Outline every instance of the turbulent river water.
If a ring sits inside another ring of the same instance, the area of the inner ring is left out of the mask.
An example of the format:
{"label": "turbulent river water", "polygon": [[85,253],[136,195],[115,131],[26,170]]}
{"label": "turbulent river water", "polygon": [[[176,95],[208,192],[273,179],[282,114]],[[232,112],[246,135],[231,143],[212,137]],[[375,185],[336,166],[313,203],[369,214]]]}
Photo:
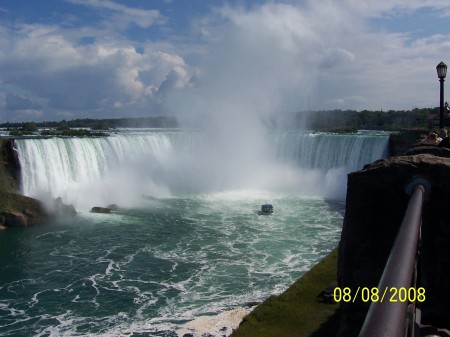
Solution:
{"label": "turbulent river water", "polygon": [[[38,138],[18,139],[15,144],[21,164],[23,193],[51,203],[50,198],[61,197],[65,203],[75,204],[78,216],[24,229],[11,229],[0,233],[0,335],[11,336],[227,336],[249,309],[246,303],[261,301],[271,295],[280,293],[334,248],[338,244],[345,205],[346,174],[386,155],[388,136],[384,134],[362,133],[350,135],[315,134],[295,132],[271,133],[255,147],[220,141],[204,132],[179,130],[124,130],[103,138]],[[118,205],[118,210],[109,214],[94,214],[89,211],[92,206]],[[274,205],[274,214],[269,216],[257,215],[264,202]]]}

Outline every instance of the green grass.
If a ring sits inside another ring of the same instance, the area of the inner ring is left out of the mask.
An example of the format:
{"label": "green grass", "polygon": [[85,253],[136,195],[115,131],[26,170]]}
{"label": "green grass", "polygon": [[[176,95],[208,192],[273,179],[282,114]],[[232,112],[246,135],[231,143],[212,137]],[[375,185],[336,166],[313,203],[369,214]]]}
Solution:
{"label": "green grass", "polygon": [[336,281],[337,269],[337,249],[336,249],[297,281],[288,289],[278,296],[272,296],[252,311],[243,321],[238,329],[230,337],[307,337],[332,337],[336,335],[338,324],[338,304],[325,304],[316,297],[321,291],[332,283]]}

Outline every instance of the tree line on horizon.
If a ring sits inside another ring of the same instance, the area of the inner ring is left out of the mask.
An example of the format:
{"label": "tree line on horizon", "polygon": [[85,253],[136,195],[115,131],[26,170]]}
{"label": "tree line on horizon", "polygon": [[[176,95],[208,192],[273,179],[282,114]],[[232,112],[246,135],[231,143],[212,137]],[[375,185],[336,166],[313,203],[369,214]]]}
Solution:
{"label": "tree line on horizon", "polygon": [[8,122],[0,124],[0,127],[12,129],[24,129],[27,131],[36,131],[40,128],[51,128],[63,131],[73,128],[88,128],[92,130],[108,130],[121,127],[128,128],[171,128],[178,127],[178,123],[175,117],[165,116],[159,116],[155,117],[124,118],[108,119],[90,119],[92,118],[70,120],[35,122]]}
{"label": "tree line on horizon", "polygon": [[[429,116],[435,114],[439,114],[439,107],[435,108],[415,108],[411,110],[402,110],[374,111],[364,110],[360,111],[352,110],[331,110],[304,112],[297,112],[290,116],[288,124],[280,120],[287,116],[283,115],[278,119],[273,117],[268,124],[271,127],[279,127],[283,125],[288,125],[288,129],[305,129],[322,131],[367,129],[392,131],[404,128],[429,128]],[[0,128],[17,129],[28,131],[36,131],[40,128],[52,128],[58,130],[68,130],[72,128],[88,128],[92,130],[108,130],[121,127],[144,128],[174,128],[179,127],[178,121],[175,117],[167,116],[160,116],[156,117],[127,118],[107,119],[89,119],[91,118],[70,120],[35,122],[8,122],[0,124]]]}
{"label": "tree line on horizon", "polygon": [[307,129],[318,130],[343,129],[360,129],[379,130],[392,131],[404,128],[429,128],[429,115],[439,114],[439,107],[435,108],[415,108],[411,110],[403,110],[373,111],[365,110],[361,111],[349,110],[334,110],[299,113],[295,116],[297,124],[304,124]]}

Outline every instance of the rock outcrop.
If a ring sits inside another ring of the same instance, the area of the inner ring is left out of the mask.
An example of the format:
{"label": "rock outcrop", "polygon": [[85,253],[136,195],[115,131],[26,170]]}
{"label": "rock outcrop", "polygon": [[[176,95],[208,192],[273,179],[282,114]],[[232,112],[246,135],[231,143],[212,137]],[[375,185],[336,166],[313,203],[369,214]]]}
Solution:
{"label": "rock outcrop", "polygon": [[111,211],[111,209],[110,208],[102,207],[94,206],[96,207],[92,207],[91,212],[94,213],[110,213]]}
{"label": "rock outcrop", "polygon": [[8,191],[19,191],[20,173],[20,165],[17,153],[14,149],[14,140],[10,139],[4,139],[0,138],[0,189]]}
{"label": "rock outcrop", "polygon": [[45,222],[49,219],[50,215],[49,214],[38,200],[10,192],[0,191],[0,225],[7,227],[23,227]]}
{"label": "rock outcrop", "polygon": [[72,216],[76,214],[75,208],[71,205],[65,205],[60,198],[56,199],[52,213],[45,209],[41,202],[35,199],[21,195],[17,193],[20,189],[20,163],[14,145],[14,139],[4,139],[0,138],[0,231],[10,227],[24,227],[46,222],[51,218]]}
{"label": "rock outcrop", "polygon": [[57,198],[50,210],[46,209],[39,200],[14,193],[2,191],[0,191],[0,226],[7,228],[10,227],[23,227],[30,226],[47,222],[52,219],[65,218],[69,218],[78,215],[73,205],[67,205],[62,202],[61,198]]}
{"label": "rock outcrop", "polygon": [[[448,251],[450,243],[450,158],[421,153],[407,156],[400,156],[378,161],[364,167],[361,171],[350,173],[348,179],[346,210],[339,248],[338,281],[340,287],[350,287],[354,292],[359,287],[377,287],[391,249],[404,215],[409,200],[408,187],[412,181],[418,178],[426,181],[430,188],[422,211],[422,244],[420,266],[420,286],[426,289],[426,301],[421,304],[422,322],[442,328],[449,328],[450,309],[448,305],[450,298],[450,283],[445,280],[450,279],[450,255]],[[338,336],[344,337],[358,336],[370,303],[358,300],[353,303],[343,303],[340,330]],[[440,151],[433,148],[431,152]],[[422,152],[428,152],[422,148]]]}
{"label": "rock outcrop", "polygon": [[77,215],[77,211],[73,205],[68,205],[63,203],[61,197],[59,197],[55,199],[53,209],[53,215],[57,217],[71,217]]}
{"label": "rock outcrop", "polygon": [[409,155],[424,154],[429,154],[440,157],[450,158],[450,149],[448,148],[441,147],[435,146],[414,146],[416,147],[412,147],[407,151],[406,151],[404,155],[409,156]]}

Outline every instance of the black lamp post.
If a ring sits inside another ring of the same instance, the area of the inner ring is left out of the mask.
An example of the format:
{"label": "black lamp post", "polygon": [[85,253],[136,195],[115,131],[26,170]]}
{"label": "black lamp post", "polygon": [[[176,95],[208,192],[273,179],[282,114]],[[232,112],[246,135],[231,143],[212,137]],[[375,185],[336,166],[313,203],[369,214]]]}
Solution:
{"label": "black lamp post", "polygon": [[445,63],[441,62],[437,65],[436,69],[440,83],[440,119],[439,126],[441,130],[444,126],[444,83],[447,71],[447,66]]}

